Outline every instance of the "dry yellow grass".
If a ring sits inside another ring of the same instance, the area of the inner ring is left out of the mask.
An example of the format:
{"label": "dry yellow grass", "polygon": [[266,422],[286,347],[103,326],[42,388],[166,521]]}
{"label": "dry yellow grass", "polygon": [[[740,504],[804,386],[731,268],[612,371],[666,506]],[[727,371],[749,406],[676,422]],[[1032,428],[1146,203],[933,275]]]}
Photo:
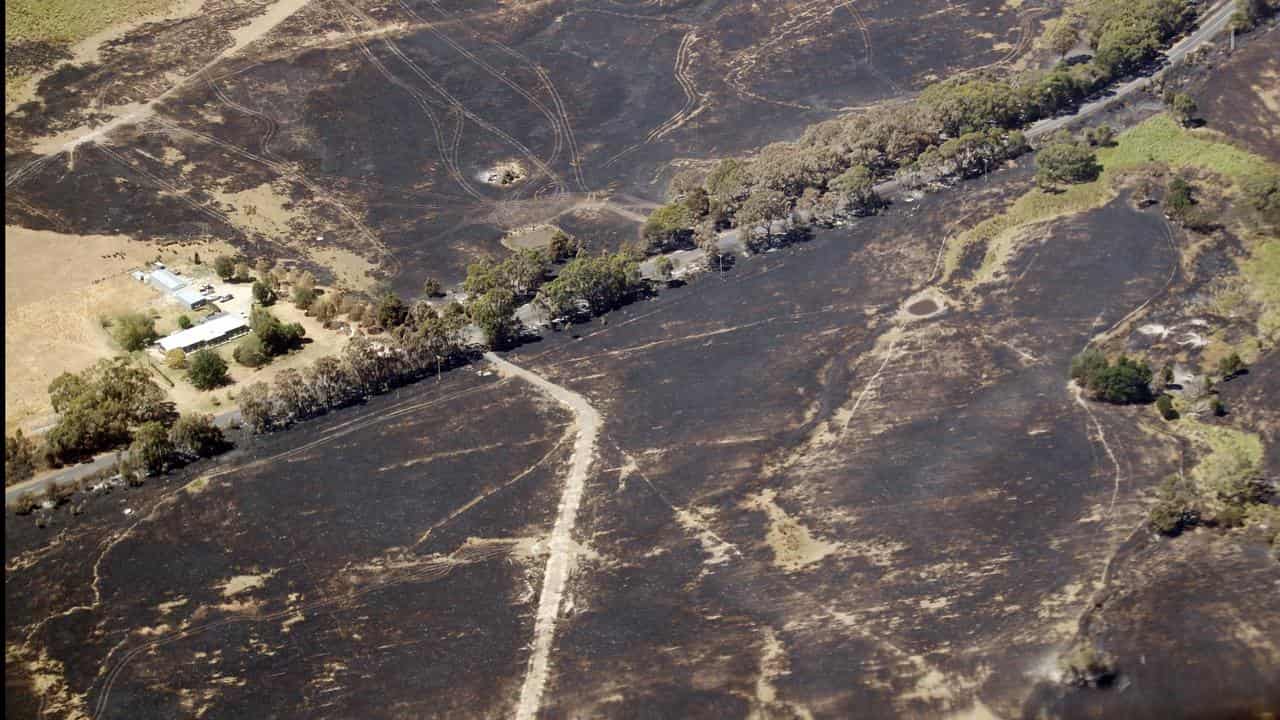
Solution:
{"label": "dry yellow grass", "polygon": [[[20,427],[31,431],[51,421],[46,386],[57,374],[82,370],[98,360],[120,353],[100,319],[128,312],[156,311],[161,313],[160,330],[168,329],[181,310],[153,289],[134,280],[127,271],[157,257],[156,247],[121,236],[78,236],[13,227],[5,227],[5,426],[7,434]],[[159,251],[162,258],[170,263],[191,251]],[[202,246],[201,252],[212,258],[221,245]]]}
{"label": "dry yellow grass", "polygon": [[231,384],[210,392],[199,391],[186,380],[184,372],[161,368],[174,383],[173,387],[159,379],[180,412],[216,413],[235,407],[234,396],[243,385],[256,382],[271,384],[282,371],[290,368],[302,370],[324,355],[340,355],[348,337],[340,332],[324,329],[317,319],[305,315],[302,311],[288,303],[280,302],[269,309],[281,321],[288,323],[297,322],[303,325],[310,342],[290,354],[276,358],[268,364],[259,368],[250,368],[237,364],[231,356],[239,340],[216,347],[215,351],[227,361]]}

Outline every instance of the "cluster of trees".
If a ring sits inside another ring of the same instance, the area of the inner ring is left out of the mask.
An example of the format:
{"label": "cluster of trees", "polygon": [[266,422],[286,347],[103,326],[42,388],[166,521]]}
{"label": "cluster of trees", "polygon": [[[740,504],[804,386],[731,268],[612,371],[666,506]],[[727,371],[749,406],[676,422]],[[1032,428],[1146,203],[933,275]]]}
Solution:
{"label": "cluster of trees", "polygon": [[1097,178],[1102,169],[1090,144],[1075,141],[1068,136],[1057,138],[1042,148],[1035,158],[1037,167],[1036,178],[1037,184],[1044,188],[1053,188],[1061,185],[1090,182]]}
{"label": "cluster of trees", "polygon": [[585,314],[602,314],[625,303],[645,286],[640,276],[638,255],[624,250],[616,253],[593,256],[581,255],[567,263],[554,279],[542,286],[536,297],[552,318],[572,319]]}
{"label": "cluster of trees", "polygon": [[132,469],[155,472],[201,457],[213,455],[227,448],[222,433],[209,416],[197,415],[179,416],[147,369],[136,366],[126,358],[103,359],[81,373],[61,373],[49,386],[50,401],[59,419],[44,436],[42,445],[18,432],[6,439],[6,485],[31,477],[39,465],[56,466],[86,459],[97,453],[129,446],[130,457],[122,472]]}
{"label": "cluster of trees", "polygon": [[219,454],[229,447],[222,430],[214,424],[212,416],[203,414],[188,414],[180,417],[170,425],[157,421],[145,422],[134,431],[127,458],[121,460],[120,473],[126,476],[138,471],[148,474],[157,474],[199,459]]}
{"label": "cluster of trees", "polygon": [[1174,36],[1186,29],[1196,16],[1193,4],[1184,0],[1088,0],[1073,6],[1073,12],[1094,52],[1090,65],[1107,80],[1136,71],[1153,60]]}
{"label": "cluster of trees", "polygon": [[1143,403],[1152,401],[1151,381],[1154,374],[1146,362],[1131,359],[1122,355],[1113,365],[1101,351],[1090,349],[1076,356],[1071,363],[1070,376],[1088,395],[1091,399],[1118,404]]}
{"label": "cluster of trees", "polygon": [[63,373],[53,380],[49,387],[50,401],[59,421],[45,435],[45,452],[51,463],[73,462],[130,442],[133,428],[150,421],[170,422],[174,416],[173,404],[167,400],[163,391],[153,380],[148,370],[138,367],[125,358],[103,359],[81,373]]}
{"label": "cluster of trees", "polygon": [[1204,458],[1189,477],[1175,475],[1165,478],[1157,489],[1156,502],[1149,512],[1148,521],[1151,529],[1165,535],[1174,536],[1189,528],[1206,523],[1222,527],[1237,527],[1249,520],[1274,515],[1274,510],[1268,504],[1276,489],[1266,480],[1256,459],[1242,449],[1228,446],[1219,448]]}
{"label": "cluster of trees", "polygon": [[1233,25],[1239,30],[1246,31],[1255,27],[1262,21],[1274,14],[1280,9],[1280,3],[1275,0],[1235,0],[1236,11],[1233,16]]}
{"label": "cluster of trees", "polygon": [[463,287],[469,297],[466,314],[483,332],[486,344],[492,347],[499,347],[513,340],[519,334],[519,324],[514,314],[520,305],[532,298],[547,279],[553,263],[553,254],[558,254],[562,249],[558,247],[551,250],[520,249],[502,261],[486,259],[470,264]]}
{"label": "cluster of trees", "polygon": [[305,330],[300,323],[283,323],[264,307],[258,306],[253,308],[250,315],[250,332],[236,347],[233,352],[233,357],[238,363],[250,367],[258,367],[269,362],[271,358],[285,353],[299,345],[305,336]]}
{"label": "cluster of trees", "polygon": [[340,357],[327,356],[319,358],[305,370],[288,369],[277,375],[272,385],[260,382],[248,385],[240,390],[237,401],[244,420],[257,432],[270,431],[353,403],[432,373],[438,373],[464,360],[467,355],[461,333],[467,322],[465,315],[456,311],[437,313],[424,301],[412,305],[403,324],[376,340],[359,335],[350,338]]}
{"label": "cluster of trees", "polygon": [[[1062,62],[1048,71],[1034,71],[1013,79],[979,74],[933,83],[913,103],[846,116],[809,127],[799,141],[772,143],[751,160],[725,159],[705,175],[688,170],[672,179],[669,203],[653,213],[643,229],[649,252],[663,251],[693,241],[706,249],[717,228],[736,226],[771,241],[775,223],[799,219],[825,223],[841,215],[873,213],[881,205],[873,190],[877,183],[897,176],[911,182],[976,176],[1029,149],[1019,129],[1034,121],[1072,109],[1106,84],[1149,63],[1168,42],[1195,19],[1190,0],[1080,0],[1050,30],[1047,40],[1064,54],[1084,40],[1095,52],[1088,62]],[[1050,148],[1045,178],[1054,182],[1079,182],[1097,174],[1097,165],[1086,145],[1065,142]],[[1100,133],[1093,144],[1107,144],[1111,136]]]}

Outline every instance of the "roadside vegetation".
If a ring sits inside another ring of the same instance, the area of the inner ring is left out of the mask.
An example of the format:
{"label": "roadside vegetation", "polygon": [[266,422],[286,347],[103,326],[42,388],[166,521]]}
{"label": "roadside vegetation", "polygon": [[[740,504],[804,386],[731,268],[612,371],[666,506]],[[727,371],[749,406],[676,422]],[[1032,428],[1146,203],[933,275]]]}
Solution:
{"label": "roadside vegetation", "polygon": [[179,415],[149,371],[126,357],[103,360],[80,373],[63,373],[49,385],[50,400],[58,416],[56,423],[39,442],[25,436],[19,431],[6,438],[6,486],[31,478],[40,468],[53,468],[86,460],[99,453],[127,448],[130,454],[118,463],[120,473],[136,472],[153,473],[222,451],[226,447],[221,430],[214,425],[211,417],[200,415]]}
{"label": "roadside vegetation", "polygon": [[[367,333],[352,336],[340,355],[319,357],[307,369],[282,371],[272,383],[255,382],[240,389],[236,400],[245,422],[258,433],[275,430],[468,362],[480,348],[502,348],[519,339],[523,330],[516,310],[527,304],[546,312],[555,323],[567,324],[612,310],[649,289],[639,275],[639,253],[630,250],[593,256],[580,254],[570,259],[554,246],[550,251],[520,250],[502,261],[482,260],[469,266],[464,286],[468,302],[433,305],[429,293],[410,303],[389,292],[375,302],[354,297],[322,298],[312,309],[330,323],[338,322],[344,314],[347,322],[364,324]],[[469,339],[468,327],[477,329],[483,341],[479,347]]]}
{"label": "roadside vegetation", "polygon": [[[1194,5],[1186,0],[1081,0],[1069,4],[1064,16],[1049,28],[1044,40],[1065,54],[1084,41],[1094,53],[1084,62],[1063,61],[1046,71],[1031,71],[1012,77],[986,72],[938,82],[926,87],[914,102],[857,113],[811,126],[798,141],[769,144],[751,159],[725,159],[708,172],[686,171],[671,179],[671,202],[653,213],[644,230],[649,252],[665,251],[681,241],[706,246],[719,228],[738,227],[748,248],[761,249],[775,243],[774,225],[781,222],[787,230],[795,219],[827,225],[842,216],[874,213],[880,204],[872,189],[876,183],[896,178],[910,184],[978,176],[1029,149],[1020,130],[1035,121],[1071,111],[1108,84],[1141,71],[1157,58],[1160,51],[1195,21]],[[1051,186],[1093,180],[1101,171],[1086,145],[1057,141],[1044,150],[1041,178]]]}

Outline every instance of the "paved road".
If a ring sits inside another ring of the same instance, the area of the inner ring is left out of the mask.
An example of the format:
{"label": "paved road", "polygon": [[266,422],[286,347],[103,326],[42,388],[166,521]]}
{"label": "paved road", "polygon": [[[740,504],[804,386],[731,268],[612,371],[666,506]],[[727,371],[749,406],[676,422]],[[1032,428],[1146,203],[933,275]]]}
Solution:
{"label": "paved road", "polygon": [[1234,3],[1222,2],[1207,13],[1196,30],[1169,48],[1165,53],[1166,61],[1164,67],[1154,74],[1135,78],[1110,89],[1106,96],[1084,105],[1075,114],[1038,121],[1026,131],[1026,136],[1031,139],[1056,131],[1076,121],[1084,119],[1105,109],[1112,104],[1140,90],[1152,81],[1162,76],[1169,68],[1211,40],[1227,28],[1234,13]]}
{"label": "paved road", "polygon": [[[1075,113],[1037,121],[1024,131],[1028,140],[1033,140],[1095,115],[1140,90],[1163,75],[1169,68],[1209,42],[1228,27],[1235,10],[1234,3],[1229,0],[1224,0],[1212,8],[1203,16],[1197,29],[1170,47],[1165,53],[1165,62],[1161,69],[1151,75],[1137,77],[1107,90],[1105,96],[1080,106]],[[918,178],[909,185],[904,181],[896,178],[875,185],[874,189],[879,196],[887,200],[892,200],[911,187],[927,184],[930,178]],[[717,245],[723,253],[744,253],[745,249],[736,227],[720,232]],[[702,256],[700,251],[687,250],[668,254],[678,269]],[[652,259],[644,267],[645,273],[652,273]]]}
{"label": "paved road", "polygon": [[[77,481],[95,473],[108,469],[115,463],[116,453],[113,451],[96,456],[91,462],[69,466],[48,472],[14,485],[5,488],[5,502],[6,506],[13,502],[22,494],[29,491],[39,494],[44,492],[52,483],[61,485]],[[219,426],[225,428],[240,421],[240,411],[234,409],[225,411],[215,416],[214,421]]]}

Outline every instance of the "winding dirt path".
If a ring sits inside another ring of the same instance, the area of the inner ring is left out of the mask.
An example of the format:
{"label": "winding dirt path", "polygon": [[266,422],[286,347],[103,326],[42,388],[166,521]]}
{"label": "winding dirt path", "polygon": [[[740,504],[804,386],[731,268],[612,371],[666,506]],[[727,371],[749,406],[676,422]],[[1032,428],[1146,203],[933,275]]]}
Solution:
{"label": "winding dirt path", "polygon": [[502,376],[522,379],[567,408],[573,413],[577,434],[570,461],[570,467],[549,541],[549,554],[543,580],[536,616],[532,651],[515,714],[516,720],[531,720],[536,717],[550,668],[550,658],[560,607],[575,551],[572,535],[586,480],[595,455],[602,418],[585,397],[505,360],[490,352],[485,354],[485,359],[496,367]]}

